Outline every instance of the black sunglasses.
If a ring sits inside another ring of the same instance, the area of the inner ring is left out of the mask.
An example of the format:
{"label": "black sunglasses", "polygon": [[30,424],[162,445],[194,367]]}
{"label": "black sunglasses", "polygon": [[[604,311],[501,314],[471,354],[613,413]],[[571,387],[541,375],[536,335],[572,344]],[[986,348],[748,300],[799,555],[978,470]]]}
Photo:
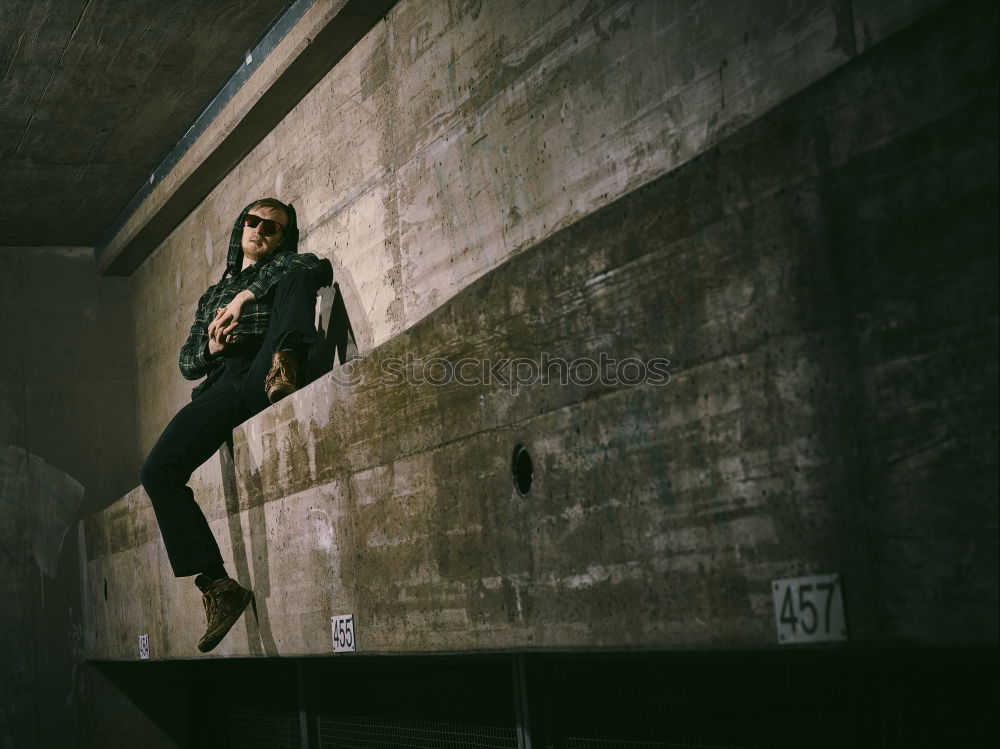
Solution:
{"label": "black sunglasses", "polygon": [[265,235],[273,235],[286,227],[276,221],[263,218],[253,214],[247,213],[243,221],[244,226],[252,229],[261,224],[261,233]]}

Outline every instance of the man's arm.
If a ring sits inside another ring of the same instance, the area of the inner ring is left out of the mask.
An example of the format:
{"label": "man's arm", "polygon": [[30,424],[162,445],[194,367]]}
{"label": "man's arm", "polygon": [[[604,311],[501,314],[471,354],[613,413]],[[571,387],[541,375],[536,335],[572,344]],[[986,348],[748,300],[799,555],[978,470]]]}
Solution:
{"label": "man's arm", "polygon": [[263,297],[284,274],[291,270],[302,268],[311,270],[316,275],[318,287],[329,286],[332,282],[329,266],[329,261],[321,260],[313,253],[281,253],[276,256],[261,269],[256,280],[248,286],[247,291],[251,293],[253,298],[259,299]]}
{"label": "man's arm", "polygon": [[260,269],[257,279],[244,290],[238,293],[231,302],[219,310],[219,314],[208,329],[210,353],[216,353],[212,348],[211,341],[216,337],[223,341],[222,347],[231,340],[241,314],[243,306],[247,303],[264,296],[282,276],[291,270],[299,268],[309,269],[316,275],[318,287],[328,286],[333,282],[329,261],[321,260],[315,255],[311,253],[296,254],[292,253],[283,253],[278,255]]}

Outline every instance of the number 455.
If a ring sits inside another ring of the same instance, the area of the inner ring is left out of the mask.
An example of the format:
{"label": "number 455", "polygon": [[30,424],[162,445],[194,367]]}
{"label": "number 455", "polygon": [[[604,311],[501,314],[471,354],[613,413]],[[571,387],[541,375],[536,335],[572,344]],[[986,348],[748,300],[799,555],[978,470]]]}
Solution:
{"label": "number 455", "polygon": [[332,616],[332,631],[334,652],[354,652],[356,649],[356,639],[353,615]]}

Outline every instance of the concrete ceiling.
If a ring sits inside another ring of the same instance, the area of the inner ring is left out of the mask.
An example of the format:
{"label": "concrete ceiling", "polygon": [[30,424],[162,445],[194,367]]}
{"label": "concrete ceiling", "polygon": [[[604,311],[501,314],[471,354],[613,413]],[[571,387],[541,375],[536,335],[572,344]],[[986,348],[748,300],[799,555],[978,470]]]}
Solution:
{"label": "concrete ceiling", "polygon": [[243,63],[245,55],[292,3],[282,0],[5,0],[0,5],[0,223],[4,228],[0,246],[95,246],[221,87]]}

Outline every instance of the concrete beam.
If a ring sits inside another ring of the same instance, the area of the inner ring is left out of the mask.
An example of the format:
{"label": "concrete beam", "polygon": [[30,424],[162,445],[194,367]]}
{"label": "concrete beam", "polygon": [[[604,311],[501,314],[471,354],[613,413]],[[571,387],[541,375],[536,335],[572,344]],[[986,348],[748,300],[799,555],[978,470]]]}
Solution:
{"label": "concrete beam", "polygon": [[95,253],[101,275],[129,275],[203,199],[274,127],[308,92],[391,8],[396,0],[320,0],[309,8],[168,174],[157,177],[161,180],[132,214]]}

